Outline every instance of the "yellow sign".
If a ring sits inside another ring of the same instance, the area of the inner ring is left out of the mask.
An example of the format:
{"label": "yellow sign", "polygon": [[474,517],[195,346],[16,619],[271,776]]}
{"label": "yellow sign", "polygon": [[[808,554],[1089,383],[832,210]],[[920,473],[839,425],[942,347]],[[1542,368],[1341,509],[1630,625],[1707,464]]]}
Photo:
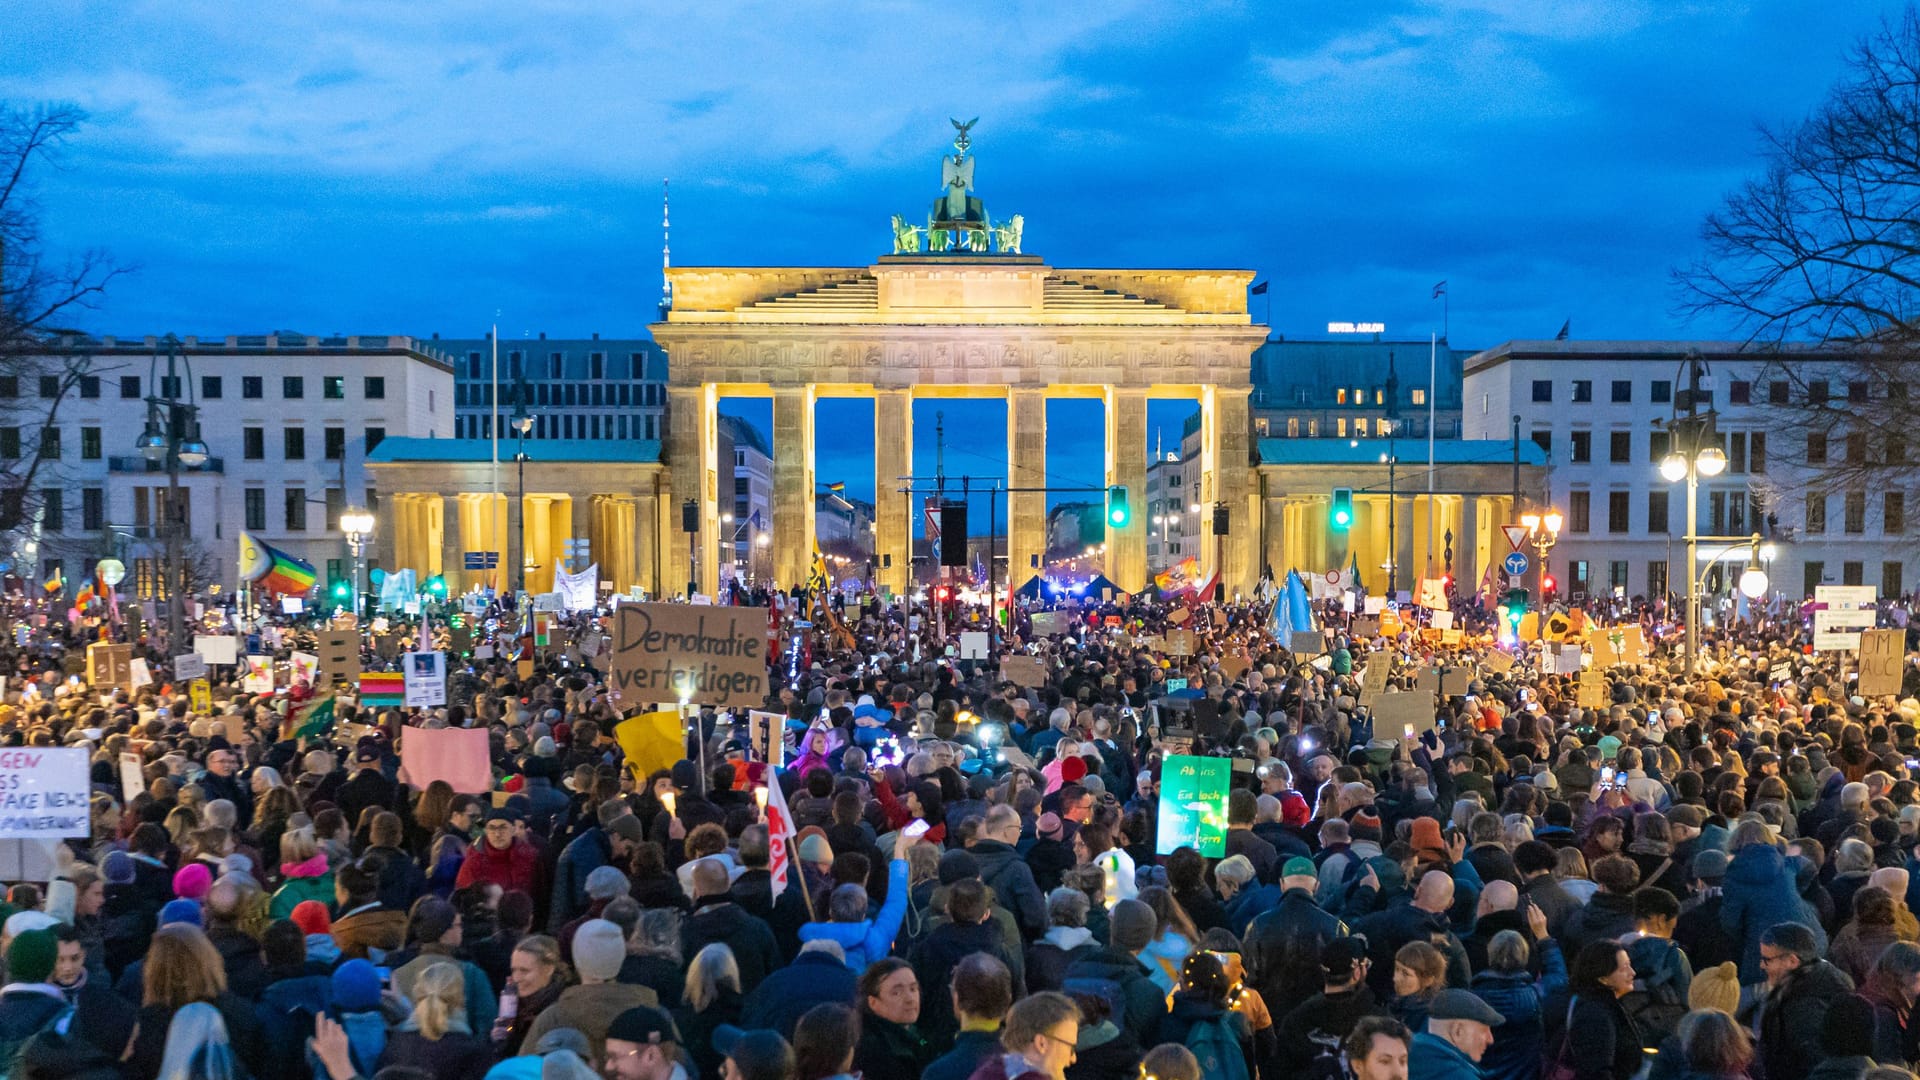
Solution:
{"label": "yellow sign", "polygon": [[189,680],[188,687],[190,709],[197,714],[205,715],[211,712],[211,697],[209,680],[203,678]]}

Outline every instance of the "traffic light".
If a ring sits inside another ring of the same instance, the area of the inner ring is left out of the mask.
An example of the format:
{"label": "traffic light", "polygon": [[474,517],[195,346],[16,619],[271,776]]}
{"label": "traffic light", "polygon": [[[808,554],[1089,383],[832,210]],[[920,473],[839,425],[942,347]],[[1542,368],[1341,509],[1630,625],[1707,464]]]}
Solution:
{"label": "traffic light", "polygon": [[331,580],[328,587],[328,594],[333,601],[344,603],[351,601],[351,585],[347,580],[335,577]]}
{"label": "traffic light", "polygon": [[947,586],[939,585],[934,588],[933,593],[933,597],[936,602],[944,605],[950,599],[951,591]]}
{"label": "traffic light", "polygon": [[447,594],[447,585],[443,575],[434,575],[427,580],[425,589],[431,596],[441,599],[445,598]]}
{"label": "traffic light", "polygon": [[1528,590],[1521,588],[1512,588],[1507,591],[1505,604],[1509,613],[1509,619],[1517,623],[1526,612],[1529,598]]}
{"label": "traffic light", "polygon": [[1119,529],[1127,527],[1131,517],[1128,501],[1128,488],[1124,485],[1113,485],[1108,488],[1107,523],[1109,527]]}
{"label": "traffic light", "polygon": [[1541,584],[1543,601],[1551,599],[1555,594],[1557,590],[1557,585],[1555,579],[1549,574],[1542,574]]}
{"label": "traffic light", "polygon": [[1330,515],[1330,524],[1334,531],[1345,532],[1350,528],[1354,519],[1352,493],[1351,488],[1335,488],[1332,492]]}

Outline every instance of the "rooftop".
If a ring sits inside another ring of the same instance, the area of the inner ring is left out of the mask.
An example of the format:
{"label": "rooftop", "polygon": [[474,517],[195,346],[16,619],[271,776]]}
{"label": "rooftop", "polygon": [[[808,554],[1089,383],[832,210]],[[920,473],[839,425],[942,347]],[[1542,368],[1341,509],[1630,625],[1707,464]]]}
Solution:
{"label": "rooftop", "polygon": [[[1510,465],[1514,462],[1514,442],[1510,440],[1474,440],[1440,439],[1429,444],[1423,439],[1267,439],[1256,440],[1259,463],[1273,465],[1378,465],[1391,448],[1401,465],[1425,464],[1429,445],[1436,465],[1468,465],[1477,464]],[[1521,465],[1544,466],[1548,463],[1546,452],[1529,439],[1519,442],[1519,461]]]}
{"label": "rooftop", "polygon": [[[527,458],[528,462],[659,463],[662,444],[656,440],[543,439],[528,443]],[[483,463],[493,461],[494,443],[487,439],[449,439],[406,437],[387,437],[367,456],[370,463]],[[510,464],[517,449],[517,441],[502,439],[498,459],[504,464]]]}
{"label": "rooftop", "polygon": [[1782,348],[1735,341],[1674,339],[1670,340],[1511,340],[1466,357],[1464,370],[1471,373],[1511,360],[1628,361],[1658,361],[1677,365],[1691,352],[1696,351],[1709,362],[1719,360],[1763,361],[1783,352],[1801,353],[1810,358],[1841,360],[1849,358],[1845,352],[1810,343]]}
{"label": "rooftop", "polygon": [[[180,352],[197,356],[224,354],[255,355],[279,353],[302,355],[410,354],[451,370],[451,356],[440,348],[437,342],[406,335],[308,335],[287,331],[278,331],[266,334],[213,336],[187,335],[179,338]],[[148,355],[165,351],[165,335],[148,335],[141,337],[97,336],[76,334],[57,337],[57,346],[74,352]]]}

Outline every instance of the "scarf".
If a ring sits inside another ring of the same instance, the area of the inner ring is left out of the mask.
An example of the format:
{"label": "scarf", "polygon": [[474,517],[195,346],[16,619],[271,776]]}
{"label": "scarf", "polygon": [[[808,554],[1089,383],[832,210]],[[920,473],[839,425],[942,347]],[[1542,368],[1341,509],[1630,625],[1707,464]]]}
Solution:
{"label": "scarf", "polygon": [[328,869],[328,863],[324,853],[316,853],[313,857],[301,862],[281,864],[281,871],[284,877],[314,878],[324,875]]}

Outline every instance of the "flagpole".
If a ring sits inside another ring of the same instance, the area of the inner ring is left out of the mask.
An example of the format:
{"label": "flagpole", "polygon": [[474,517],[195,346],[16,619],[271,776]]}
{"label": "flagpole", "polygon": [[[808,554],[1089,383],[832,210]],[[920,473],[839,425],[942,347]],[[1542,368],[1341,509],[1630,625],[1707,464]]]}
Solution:
{"label": "flagpole", "polygon": [[1430,361],[1428,395],[1429,412],[1428,469],[1426,571],[1428,577],[1432,576],[1434,548],[1435,450],[1437,343],[1437,338],[1432,338],[1430,333]]}
{"label": "flagpole", "polygon": [[505,551],[510,547],[503,542],[506,525],[501,521],[502,511],[499,474],[499,407],[498,328],[497,316],[490,330],[491,358],[490,422],[491,458],[490,481],[493,525],[491,540],[502,551],[496,559],[495,573],[489,576],[489,582],[497,596],[501,589],[501,577],[504,573]]}

